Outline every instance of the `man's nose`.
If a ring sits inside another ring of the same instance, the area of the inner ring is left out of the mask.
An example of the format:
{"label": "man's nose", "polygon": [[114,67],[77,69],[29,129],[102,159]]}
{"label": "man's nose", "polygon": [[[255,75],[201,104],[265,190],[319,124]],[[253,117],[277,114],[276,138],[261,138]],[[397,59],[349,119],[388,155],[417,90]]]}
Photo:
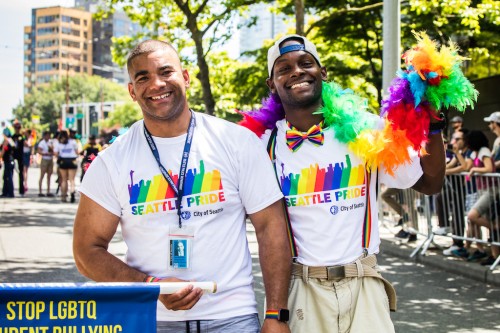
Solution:
{"label": "man's nose", "polygon": [[151,86],[152,88],[163,87],[165,84],[164,80],[158,75],[153,75],[152,78],[151,82]]}
{"label": "man's nose", "polygon": [[298,64],[293,67],[292,75],[295,76],[300,76],[304,74],[305,72],[303,68],[299,65]]}

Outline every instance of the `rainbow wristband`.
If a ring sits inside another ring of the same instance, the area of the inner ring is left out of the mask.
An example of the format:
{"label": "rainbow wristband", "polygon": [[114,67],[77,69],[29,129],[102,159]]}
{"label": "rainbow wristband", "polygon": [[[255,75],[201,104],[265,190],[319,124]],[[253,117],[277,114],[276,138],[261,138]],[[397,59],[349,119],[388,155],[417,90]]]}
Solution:
{"label": "rainbow wristband", "polygon": [[152,276],[146,276],[143,281],[143,282],[150,283],[157,282],[161,280],[162,279]]}
{"label": "rainbow wristband", "polygon": [[265,313],[265,319],[277,319],[278,321],[279,315],[279,311],[277,310],[267,310]]}

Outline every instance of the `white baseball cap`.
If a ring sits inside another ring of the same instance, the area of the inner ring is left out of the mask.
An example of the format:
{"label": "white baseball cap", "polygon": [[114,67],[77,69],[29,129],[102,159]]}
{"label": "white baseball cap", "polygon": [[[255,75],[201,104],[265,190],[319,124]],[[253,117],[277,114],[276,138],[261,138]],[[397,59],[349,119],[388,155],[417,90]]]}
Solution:
{"label": "white baseball cap", "polygon": [[[268,71],[269,77],[271,77],[275,61],[282,55],[289,52],[297,51],[301,50],[310,53],[314,57],[320,67],[321,63],[315,45],[306,38],[299,35],[293,34],[291,35],[286,35],[281,38],[274,43],[272,47],[269,48],[268,53]],[[280,49],[280,44],[289,39],[292,39],[302,41],[302,44],[291,45],[281,48]]]}
{"label": "white baseball cap", "polygon": [[484,118],[484,121],[489,122],[491,122],[500,123],[500,111],[495,111],[497,112],[493,112],[489,117]]}

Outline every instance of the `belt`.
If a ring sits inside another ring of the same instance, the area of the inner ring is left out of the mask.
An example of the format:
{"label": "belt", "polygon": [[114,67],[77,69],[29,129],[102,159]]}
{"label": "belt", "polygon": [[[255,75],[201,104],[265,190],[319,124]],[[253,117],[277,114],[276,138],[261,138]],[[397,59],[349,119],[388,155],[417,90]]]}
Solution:
{"label": "belt", "polygon": [[389,307],[391,311],[396,311],[396,302],[397,302],[395,289],[390,282],[383,278],[377,269],[377,260],[375,255],[370,255],[365,257],[360,258],[353,263],[339,266],[320,266],[322,267],[307,266],[297,263],[293,263],[292,268],[292,275],[299,276],[305,278],[315,278],[329,280],[335,280],[353,277],[371,277],[379,279],[384,283],[384,287],[389,300]]}

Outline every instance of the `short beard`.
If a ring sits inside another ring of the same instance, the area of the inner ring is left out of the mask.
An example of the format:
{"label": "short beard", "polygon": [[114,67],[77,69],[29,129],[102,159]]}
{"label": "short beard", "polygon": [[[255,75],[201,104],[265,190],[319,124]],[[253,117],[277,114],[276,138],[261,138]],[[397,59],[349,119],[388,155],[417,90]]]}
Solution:
{"label": "short beard", "polygon": [[290,96],[291,97],[286,103],[282,98],[282,103],[291,107],[307,108],[311,107],[315,105],[321,106],[322,104],[322,89],[318,89],[312,97],[304,100],[298,100]]}
{"label": "short beard", "polygon": [[142,110],[143,116],[152,120],[161,121],[172,121],[176,120],[182,115],[183,111],[184,110],[180,110],[180,112],[175,112],[167,114],[169,115],[161,116],[153,114],[148,111]]}

